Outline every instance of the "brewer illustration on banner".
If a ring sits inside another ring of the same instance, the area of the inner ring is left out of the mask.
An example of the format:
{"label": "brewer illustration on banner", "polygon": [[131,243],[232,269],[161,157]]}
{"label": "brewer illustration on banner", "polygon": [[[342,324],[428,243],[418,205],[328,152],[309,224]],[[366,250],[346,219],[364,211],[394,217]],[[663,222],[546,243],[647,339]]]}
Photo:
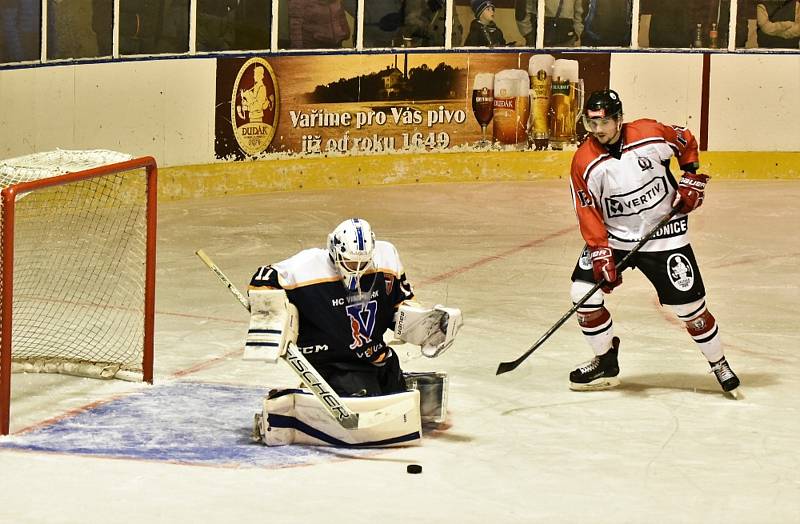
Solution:
{"label": "brewer illustration on banner", "polygon": [[269,63],[264,59],[256,57],[249,60],[240,68],[233,86],[231,98],[231,122],[236,140],[243,151],[250,155],[255,156],[267,149],[275,134],[279,110],[278,86],[275,75]]}

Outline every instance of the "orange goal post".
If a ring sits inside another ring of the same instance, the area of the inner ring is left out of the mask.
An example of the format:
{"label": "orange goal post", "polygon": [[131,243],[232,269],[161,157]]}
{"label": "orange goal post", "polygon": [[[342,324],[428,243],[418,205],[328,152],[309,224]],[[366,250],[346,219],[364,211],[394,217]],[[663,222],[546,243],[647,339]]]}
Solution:
{"label": "orange goal post", "polygon": [[127,154],[103,150],[55,150],[0,161],[0,229],[2,241],[0,255],[0,435],[8,435],[10,428],[11,381],[13,372],[60,373],[92,378],[136,380],[152,383],[156,233],[157,165],[152,157],[133,158]]}

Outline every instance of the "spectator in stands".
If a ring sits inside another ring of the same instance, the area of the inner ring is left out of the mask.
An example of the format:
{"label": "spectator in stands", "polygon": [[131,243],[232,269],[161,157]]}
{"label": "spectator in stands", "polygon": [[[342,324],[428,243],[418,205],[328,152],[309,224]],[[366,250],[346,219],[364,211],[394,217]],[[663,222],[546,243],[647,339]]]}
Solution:
{"label": "spectator in stands", "polygon": [[496,24],[494,20],[495,14],[495,6],[492,0],[471,0],[471,6],[475,17],[471,23],[469,32],[464,44],[466,46],[487,46],[491,47],[507,45],[502,31]]}
{"label": "spectator in stands", "polygon": [[289,31],[290,47],[296,49],[337,48],[341,47],[343,41],[350,37],[350,31],[341,0],[288,0]]}
{"label": "spectator in stands", "polygon": [[164,16],[162,30],[158,40],[158,48],[160,53],[181,53],[189,51],[189,0],[162,0],[164,7]]}
{"label": "spectator in stands", "polygon": [[102,56],[110,56],[112,53],[112,37],[113,15],[113,0],[92,0],[92,9],[91,26],[97,38],[98,55]]}
{"label": "spectator in stands", "polygon": [[[544,43],[545,47],[572,47],[580,44],[580,38],[583,31],[583,0],[545,0]],[[535,46],[537,33],[537,14],[538,0],[515,0],[515,12],[518,29],[525,38],[527,46]]]}
{"label": "spectator in stands", "polygon": [[632,13],[632,0],[584,0],[584,26],[580,40],[581,45],[590,47],[607,46],[625,47],[630,45],[631,37]]}
{"label": "spectator in stands", "polygon": [[[756,5],[754,0],[737,0],[737,7],[736,30],[735,44],[737,48],[752,47],[756,47],[756,36],[757,26]],[[726,36],[725,40],[727,41],[727,34],[728,28],[724,24],[721,29],[721,36],[723,32]],[[723,14],[723,18],[728,15]]]}
{"label": "spectator in stands", "polygon": [[38,60],[40,53],[40,29],[41,7],[40,2],[28,0],[0,0],[0,62],[5,63]]}
{"label": "spectator in stands", "polygon": [[640,9],[640,15],[650,15],[649,30],[648,34],[650,47],[659,48],[685,48],[692,47],[694,36],[694,29],[693,18],[687,5],[683,2],[664,2],[660,0],[641,0]]}
{"label": "spectator in stands", "polygon": [[149,0],[120,0],[119,28],[120,50],[121,54],[135,54],[158,53],[157,42],[161,29],[163,15],[160,2]]}
{"label": "spectator in stands", "polygon": [[[403,6],[404,0],[370,0],[364,3],[363,44],[365,48],[387,47],[402,46],[402,38],[399,34],[399,30],[403,24]],[[357,0],[343,0],[344,8],[353,18],[357,18]]]}
{"label": "spectator in stands", "polygon": [[235,49],[244,50],[256,50],[269,49],[270,45],[272,2],[268,0],[236,0],[237,4],[235,12]]}
{"label": "spectator in stands", "polygon": [[120,53],[125,54],[140,54],[179,53],[188,51],[188,34],[189,0],[120,0]]}
{"label": "spectator in stands", "polygon": [[[441,47],[445,45],[446,16],[445,0],[405,0],[404,19],[402,34],[405,44],[414,47]],[[451,40],[453,46],[459,46],[463,40],[463,28],[457,16],[453,16]]]}
{"label": "spectator in stands", "polygon": [[48,59],[61,59],[98,57],[98,39],[92,26],[93,8],[92,4],[85,2],[68,2],[64,0],[49,0],[47,16],[48,24],[47,55]]}
{"label": "spectator in stands", "polygon": [[198,0],[197,7],[196,47],[198,51],[222,51],[236,49],[235,21],[237,0]]}
{"label": "spectator in stands", "polygon": [[800,0],[770,0],[759,2],[756,7],[758,48],[787,48],[798,49],[800,45]]}

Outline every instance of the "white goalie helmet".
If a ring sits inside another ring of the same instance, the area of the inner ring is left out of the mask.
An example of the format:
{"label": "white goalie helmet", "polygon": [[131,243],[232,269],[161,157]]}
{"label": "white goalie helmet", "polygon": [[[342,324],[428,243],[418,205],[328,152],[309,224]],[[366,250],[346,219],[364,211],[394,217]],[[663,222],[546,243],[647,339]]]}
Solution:
{"label": "white goalie helmet", "polygon": [[348,291],[360,291],[360,277],[371,267],[375,245],[375,238],[370,225],[365,219],[353,218],[344,221],[335,228],[333,232],[328,235],[328,247],[330,257],[341,276]]}

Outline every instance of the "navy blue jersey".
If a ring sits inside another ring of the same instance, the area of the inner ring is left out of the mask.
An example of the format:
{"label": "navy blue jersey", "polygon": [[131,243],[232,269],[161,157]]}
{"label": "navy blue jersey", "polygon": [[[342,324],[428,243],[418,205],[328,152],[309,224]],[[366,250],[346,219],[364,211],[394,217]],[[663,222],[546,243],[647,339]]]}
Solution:
{"label": "navy blue jersey", "polygon": [[251,280],[250,289],[285,289],[289,300],[299,310],[299,333],[297,345],[312,364],[332,362],[369,362],[377,364],[382,362],[391,354],[383,339],[384,333],[392,328],[397,307],[404,301],[413,298],[413,290],[408,283],[395,247],[390,242],[376,241],[372,266],[360,279],[362,293],[347,293],[341,277],[330,258],[327,250],[316,248],[305,250],[282,262],[260,267]]}

